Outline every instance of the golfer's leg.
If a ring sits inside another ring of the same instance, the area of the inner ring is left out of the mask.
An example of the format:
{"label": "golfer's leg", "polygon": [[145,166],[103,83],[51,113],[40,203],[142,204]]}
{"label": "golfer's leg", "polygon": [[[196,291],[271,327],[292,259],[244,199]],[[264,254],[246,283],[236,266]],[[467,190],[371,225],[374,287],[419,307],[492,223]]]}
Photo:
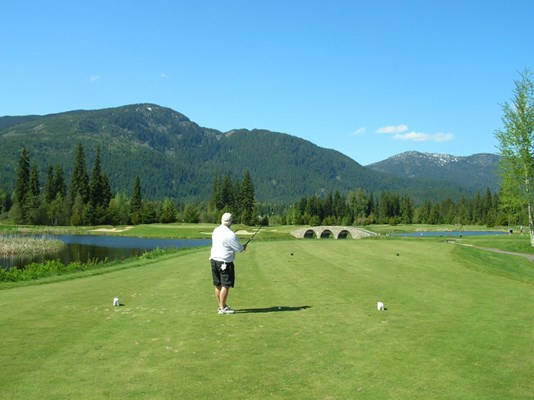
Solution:
{"label": "golfer's leg", "polygon": [[224,302],[222,306],[221,305],[221,286],[216,286],[214,287],[215,295],[216,299],[220,309],[224,307]]}
{"label": "golfer's leg", "polygon": [[220,308],[224,308],[226,304],[226,302],[229,292],[229,288],[225,287],[221,287],[219,297],[219,306]]}

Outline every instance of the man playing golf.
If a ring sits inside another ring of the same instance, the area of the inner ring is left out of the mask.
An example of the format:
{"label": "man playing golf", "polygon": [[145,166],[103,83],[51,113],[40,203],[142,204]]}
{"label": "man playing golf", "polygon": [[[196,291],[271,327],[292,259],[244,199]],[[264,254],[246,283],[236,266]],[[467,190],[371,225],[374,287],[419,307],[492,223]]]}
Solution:
{"label": "man playing golf", "polygon": [[210,258],[213,281],[215,288],[215,294],[218,304],[218,314],[232,314],[235,312],[226,303],[230,288],[234,286],[235,277],[234,264],[235,253],[246,250],[246,244],[242,245],[235,234],[230,228],[232,221],[232,214],[228,213],[224,213],[221,219],[221,225],[214,229],[212,236],[212,244]]}

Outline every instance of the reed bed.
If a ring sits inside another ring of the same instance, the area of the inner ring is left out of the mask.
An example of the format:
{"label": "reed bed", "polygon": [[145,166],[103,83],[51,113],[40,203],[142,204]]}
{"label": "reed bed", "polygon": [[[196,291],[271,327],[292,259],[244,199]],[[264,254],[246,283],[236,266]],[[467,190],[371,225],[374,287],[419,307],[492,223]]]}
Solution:
{"label": "reed bed", "polygon": [[59,251],[63,248],[64,244],[62,241],[53,239],[28,237],[8,236],[0,236],[0,256],[25,255],[36,255]]}

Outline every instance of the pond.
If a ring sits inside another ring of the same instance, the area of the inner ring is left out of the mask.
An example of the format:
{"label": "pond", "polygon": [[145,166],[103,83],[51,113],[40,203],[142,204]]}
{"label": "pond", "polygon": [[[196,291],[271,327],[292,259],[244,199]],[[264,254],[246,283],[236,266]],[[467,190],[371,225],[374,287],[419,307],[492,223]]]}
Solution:
{"label": "pond", "polygon": [[421,232],[397,233],[389,234],[392,236],[415,237],[437,237],[446,236],[451,237],[476,236],[495,235],[508,234],[508,232],[498,231],[423,231]]}
{"label": "pond", "polygon": [[119,259],[123,259],[140,255],[147,251],[156,249],[175,248],[179,249],[195,247],[208,246],[211,244],[211,239],[177,239],[143,238],[108,236],[84,235],[35,235],[32,237],[60,240],[66,244],[60,252],[27,257],[21,256],[0,256],[0,268],[9,268],[14,267],[21,268],[33,262],[43,262],[49,260],[58,260],[66,265],[72,262],[105,261],[109,261]]}

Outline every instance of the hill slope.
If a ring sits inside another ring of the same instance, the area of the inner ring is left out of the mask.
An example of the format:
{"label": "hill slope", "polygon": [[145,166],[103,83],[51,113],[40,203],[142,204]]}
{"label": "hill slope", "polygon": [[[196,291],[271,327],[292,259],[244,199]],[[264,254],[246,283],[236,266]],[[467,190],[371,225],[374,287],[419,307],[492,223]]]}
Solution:
{"label": "hill slope", "polygon": [[0,170],[0,188],[11,191],[14,187],[16,171],[22,146],[28,149],[31,161],[39,164],[42,181],[48,164],[60,164],[69,178],[74,161],[76,144],[80,142],[85,150],[87,170],[91,170],[97,145],[101,148],[102,169],[109,175],[112,190],[130,193],[136,175],[140,175],[144,197],[161,198],[165,196],[182,199],[208,199],[215,173],[241,178],[245,170],[249,170],[253,177],[258,199],[265,201],[289,201],[303,195],[338,190],[344,192],[359,186],[377,190],[395,186],[397,179],[392,179],[367,169],[339,152],[321,148],[307,141],[285,134],[259,130],[236,130],[225,133],[215,130],[201,127],[176,111],[151,104],[140,104],[108,109],[89,111],[74,111],[38,117],[4,117],[4,129],[0,130],[0,156],[3,161]]}
{"label": "hill slope", "polygon": [[[101,150],[102,169],[108,174],[113,191],[130,195],[136,175],[141,177],[143,197],[154,199],[169,197],[185,201],[207,200],[211,192],[213,179],[216,174],[227,175],[240,180],[246,170],[251,171],[258,201],[294,201],[301,197],[339,190],[343,193],[360,188],[373,192],[385,190],[408,193],[417,200],[428,198],[440,198],[451,193],[472,191],[474,186],[459,179],[449,179],[437,169],[435,174],[398,173],[401,163],[392,168],[386,168],[388,160],[365,167],[339,152],[319,147],[308,141],[286,134],[262,130],[233,130],[225,133],[200,126],[179,112],[152,104],[138,104],[99,110],[79,110],[42,116],[0,117],[0,190],[14,190],[20,152],[24,146],[29,152],[31,162],[39,165],[41,181],[44,182],[47,165],[60,164],[68,181],[74,162],[76,145],[81,142],[85,151],[87,171],[91,171],[97,145]],[[410,165],[410,157],[404,157],[404,165]]]}
{"label": "hill slope", "polygon": [[496,173],[499,157],[494,154],[490,154],[482,153],[464,157],[454,156],[446,154],[426,153],[422,153],[414,151],[399,154],[382,161],[368,165],[367,167],[373,170],[405,178],[418,179],[422,179],[434,181],[449,182],[465,186],[469,191],[488,188],[495,190],[498,184],[498,177]]}

